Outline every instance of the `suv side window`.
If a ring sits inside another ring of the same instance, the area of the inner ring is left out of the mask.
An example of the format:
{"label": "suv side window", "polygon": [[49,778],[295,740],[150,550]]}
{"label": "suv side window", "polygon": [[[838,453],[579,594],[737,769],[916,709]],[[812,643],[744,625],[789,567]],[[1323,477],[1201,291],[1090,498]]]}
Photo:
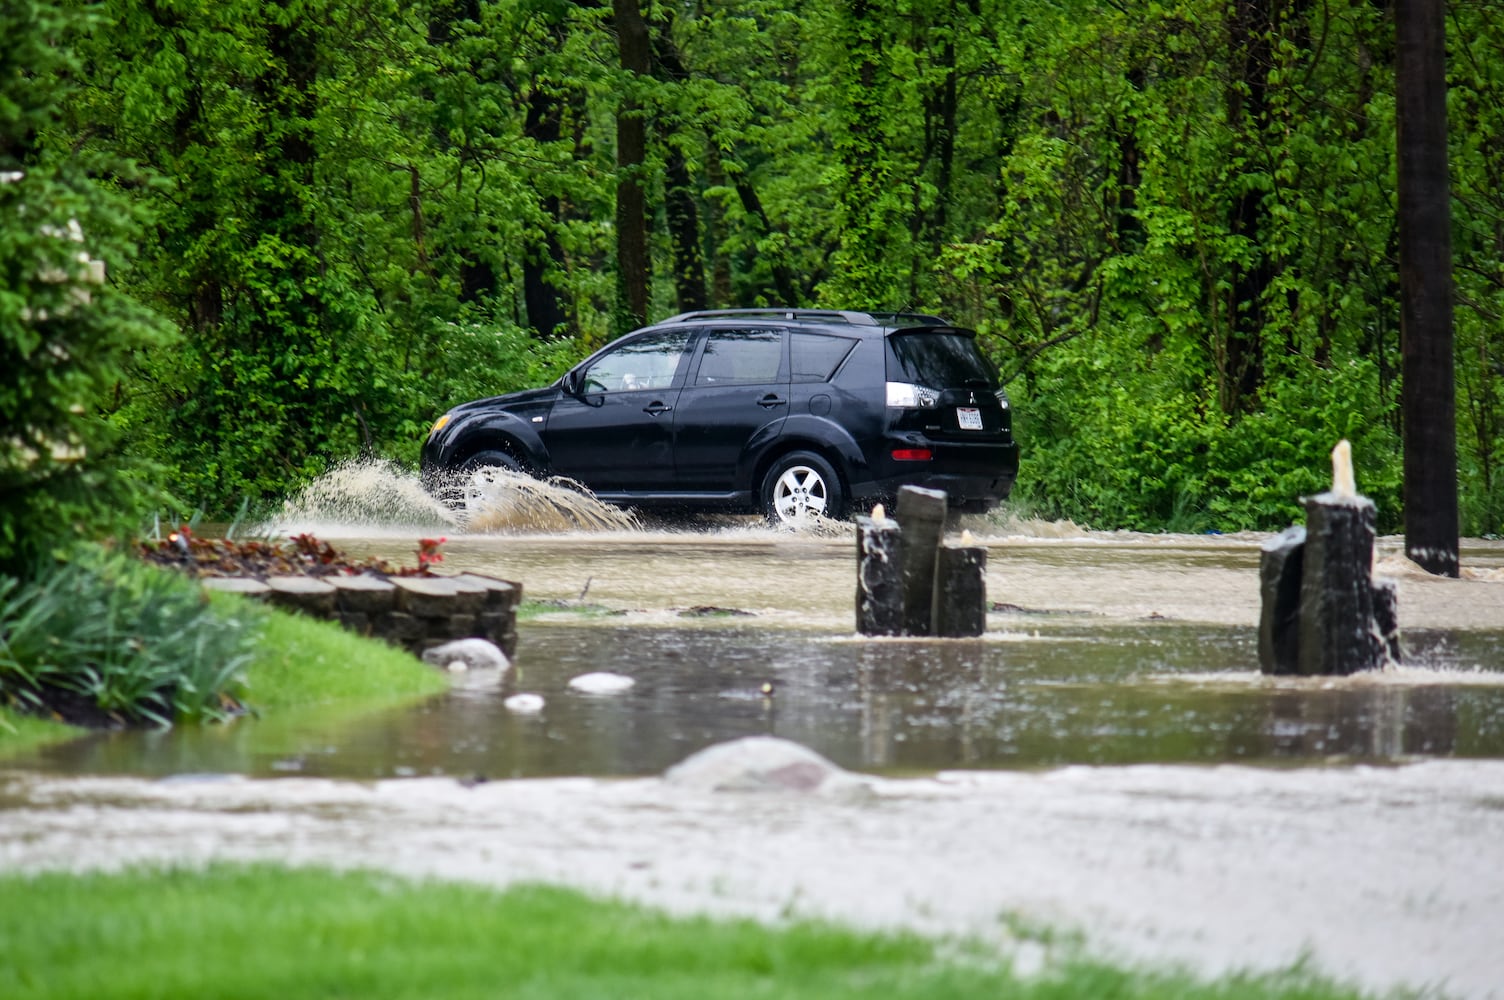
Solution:
{"label": "suv side window", "polygon": [[707,334],[696,380],[696,385],[758,384],[778,381],[783,359],[783,332],[779,330],[757,329],[720,329]]}
{"label": "suv side window", "polygon": [[850,352],[857,341],[842,337],[795,332],[791,336],[792,382],[827,382]]}
{"label": "suv side window", "polygon": [[689,337],[689,330],[660,331],[636,338],[596,360],[586,374],[586,386],[589,391],[606,391],[662,389],[671,387]]}

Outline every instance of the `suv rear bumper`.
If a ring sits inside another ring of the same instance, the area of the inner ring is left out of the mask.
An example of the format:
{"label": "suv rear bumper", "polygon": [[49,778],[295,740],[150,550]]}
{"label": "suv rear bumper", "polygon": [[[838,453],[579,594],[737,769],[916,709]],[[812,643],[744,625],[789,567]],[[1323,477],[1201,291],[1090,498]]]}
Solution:
{"label": "suv rear bumper", "polygon": [[930,461],[895,461],[887,451],[872,467],[877,474],[872,480],[851,483],[851,500],[857,510],[872,503],[890,501],[901,486],[912,485],[946,491],[951,511],[976,514],[989,510],[1008,497],[1017,476],[1019,453],[1017,442],[963,443],[901,439],[889,442],[896,447],[927,447],[934,453]]}

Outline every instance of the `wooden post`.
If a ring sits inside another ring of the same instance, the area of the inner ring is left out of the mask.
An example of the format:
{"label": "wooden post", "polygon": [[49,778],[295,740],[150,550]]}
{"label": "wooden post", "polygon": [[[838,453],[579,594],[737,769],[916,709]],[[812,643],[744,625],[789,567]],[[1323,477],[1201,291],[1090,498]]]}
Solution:
{"label": "wooden post", "polygon": [[937,554],[946,519],[947,495],[942,491],[912,486],[900,487],[897,504],[897,516],[902,532],[903,632],[909,636],[931,635],[934,579]]}
{"label": "wooden post", "polygon": [[1266,674],[1299,674],[1299,618],[1306,528],[1293,526],[1262,544],[1260,560],[1261,608],[1258,638],[1258,648],[1261,671]]}
{"label": "wooden post", "polygon": [[933,634],[942,637],[973,637],[982,635],[985,630],[986,616],[985,568],[987,551],[984,546],[970,544],[970,535],[964,533],[960,544],[943,544],[938,548],[934,579],[933,608]]}
{"label": "wooden post", "polygon": [[894,636],[903,634],[904,610],[902,531],[897,521],[887,518],[880,503],[874,509],[871,517],[857,517],[857,539],[858,573],[856,600],[857,629],[860,634]]}
{"label": "wooden post", "polygon": [[1373,502],[1363,497],[1325,493],[1306,499],[1307,533],[1301,589],[1298,670],[1305,675],[1345,675],[1382,666],[1382,654],[1374,629],[1373,590],[1371,572],[1376,516]]}

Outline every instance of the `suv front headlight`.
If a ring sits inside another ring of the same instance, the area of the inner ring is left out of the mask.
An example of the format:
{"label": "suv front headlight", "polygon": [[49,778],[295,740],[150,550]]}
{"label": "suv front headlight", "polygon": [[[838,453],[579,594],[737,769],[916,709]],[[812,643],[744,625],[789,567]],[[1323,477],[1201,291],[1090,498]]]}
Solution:
{"label": "suv front headlight", "polygon": [[940,392],[928,387],[910,383],[886,382],[886,403],[889,408],[934,408],[938,403]]}

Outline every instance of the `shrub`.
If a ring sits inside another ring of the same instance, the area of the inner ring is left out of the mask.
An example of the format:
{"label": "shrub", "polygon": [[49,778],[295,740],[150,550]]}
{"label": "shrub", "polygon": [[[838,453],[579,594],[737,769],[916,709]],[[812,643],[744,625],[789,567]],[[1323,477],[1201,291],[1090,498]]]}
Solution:
{"label": "shrub", "polygon": [[56,714],[73,723],[168,725],[178,719],[221,719],[238,712],[241,675],[261,620],[254,610],[238,616],[211,606],[196,582],[141,564],[120,554],[94,554],[63,564],[28,582],[0,577],[0,700],[29,711]]}

